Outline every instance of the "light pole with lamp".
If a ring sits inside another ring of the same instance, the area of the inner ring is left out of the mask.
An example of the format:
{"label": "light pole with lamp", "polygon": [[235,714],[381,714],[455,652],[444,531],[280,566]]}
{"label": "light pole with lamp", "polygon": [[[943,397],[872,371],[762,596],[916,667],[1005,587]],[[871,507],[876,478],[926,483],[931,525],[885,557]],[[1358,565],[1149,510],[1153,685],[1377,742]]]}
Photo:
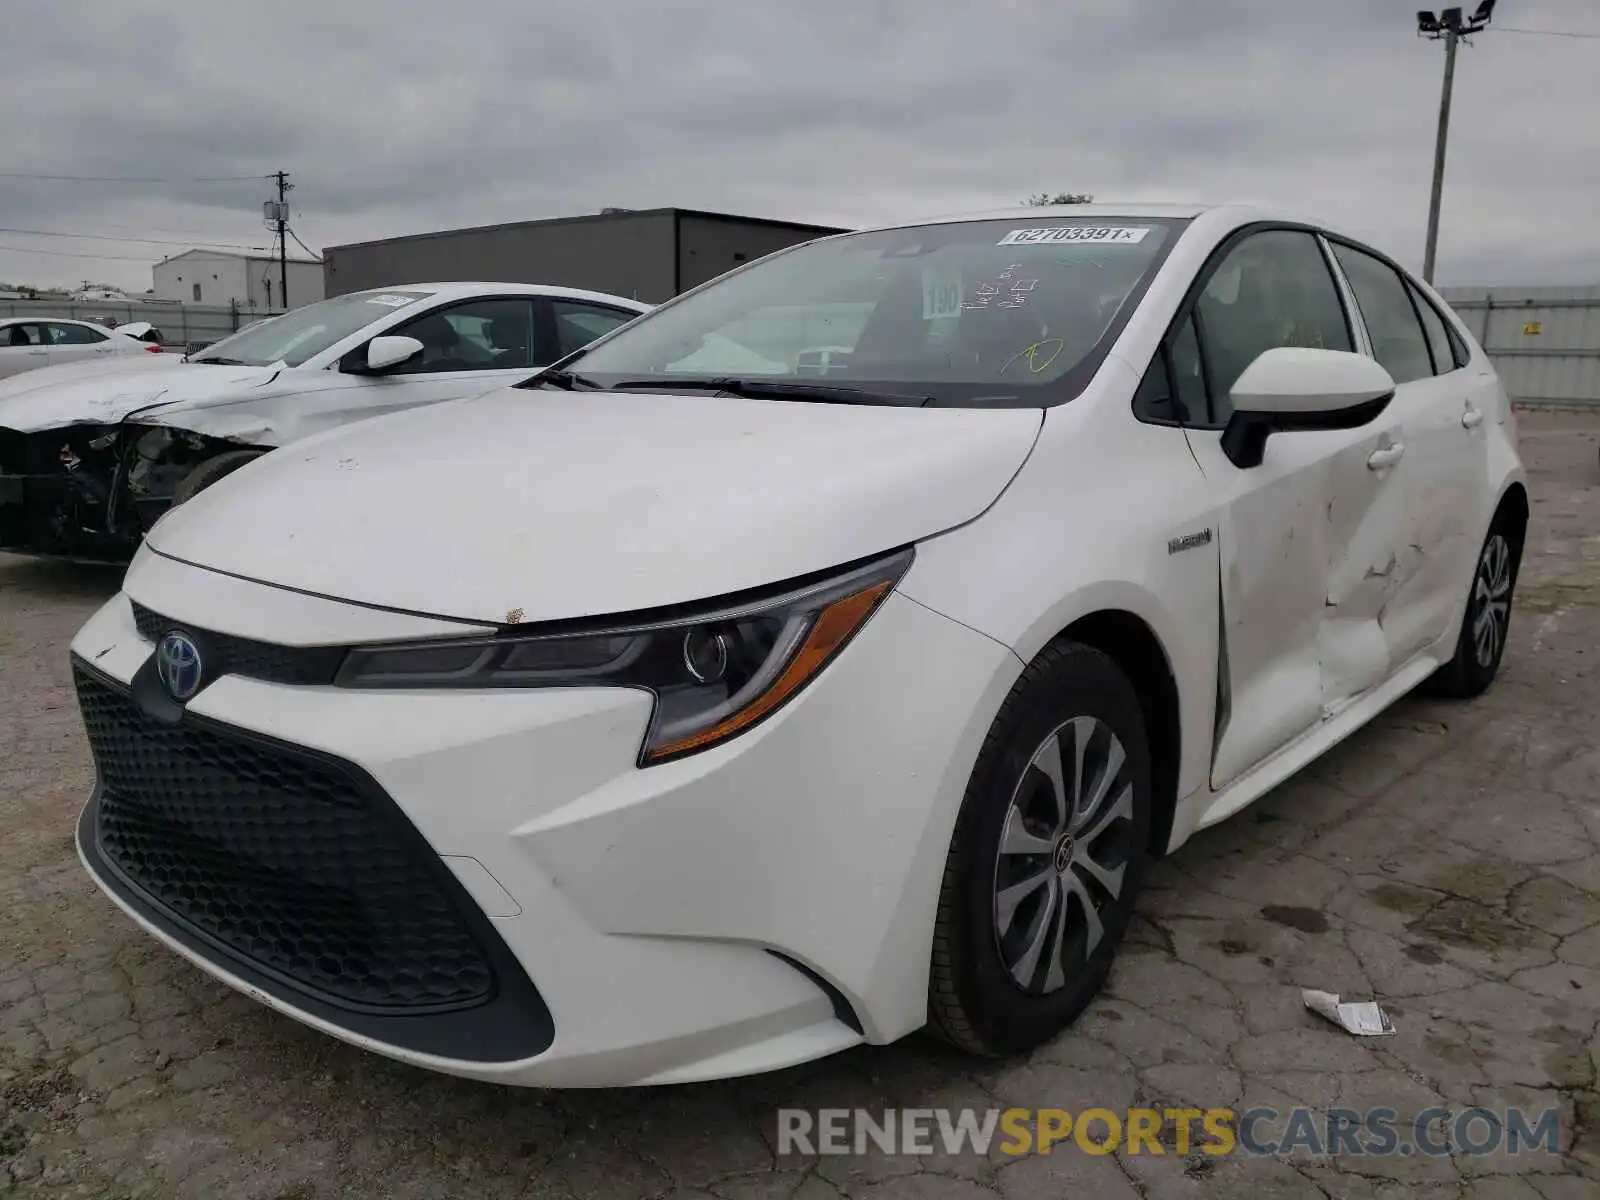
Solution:
{"label": "light pole with lamp", "polygon": [[1462,7],[1445,8],[1436,15],[1431,11],[1418,11],[1417,18],[1419,35],[1434,40],[1445,40],[1446,60],[1436,146],[1423,274],[1426,283],[1433,283],[1449,122],[1457,48],[1460,41],[1486,28],[1492,17],[1497,0],[1482,0],[1471,19],[1464,19]]}

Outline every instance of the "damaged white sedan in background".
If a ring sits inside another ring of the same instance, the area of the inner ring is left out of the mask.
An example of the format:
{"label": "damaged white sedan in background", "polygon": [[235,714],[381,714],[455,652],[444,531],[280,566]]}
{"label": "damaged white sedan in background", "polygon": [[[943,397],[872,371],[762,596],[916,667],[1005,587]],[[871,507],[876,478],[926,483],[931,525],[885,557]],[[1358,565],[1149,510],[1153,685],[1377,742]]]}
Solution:
{"label": "damaged white sedan in background", "polygon": [[778,1068],[928,1026],[966,1051],[1002,1056],[1054,1038],[1096,995],[1130,919],[1147,863],[1252,802],[1428,679],[1458,698],[1483,692],[1500,668],[1529,508],[1511,406],[1486,355],[1434,291],[1366,245],[1258,209],[1070,206],[850,233],[782,251],[694,289],[514,388],[336,431],[302,453],[271,454],[173,512],[150,533],[123,586],[74,639],[72,666],[99,781],[77,825],[80,855],[101,887],[140,925],[227,983],[327,1033],[429,1069],[530,1086],[669,1083]]}
{"label": "damaged white sedan in background", "polygon": [[[160,354],[40,369],[0,384],[0,550],[94,561],[125,562],[158,516],[265,451],[324,430],[376,415],[467,396],[513,383],[649,309],[648,305],[608,294],[548,286],[498,283],[412,285],[339,296],[257,323],[189,357]],[[143,351],[160,347],[119,338]]]}

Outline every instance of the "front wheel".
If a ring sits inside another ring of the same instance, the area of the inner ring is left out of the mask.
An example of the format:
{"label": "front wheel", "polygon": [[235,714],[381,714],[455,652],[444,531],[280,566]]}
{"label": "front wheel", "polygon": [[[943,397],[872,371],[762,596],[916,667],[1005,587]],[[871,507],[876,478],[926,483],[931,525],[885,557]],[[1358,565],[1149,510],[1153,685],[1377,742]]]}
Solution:
{"label": "front wheel", "polygon": [[196,466],[180,481],[171,498],[170,505],[174,507],[190,499],[204,489],[260,455],[260,451],[231,451],[222,453],[203,461]]}
{"label": "front wheel", "polygon": [[1148,857],[1151,787],[1148,743],[1140,704],[1130,683],[1108,656],[1091,647],[1064,641],[1050,645],[1024,672],[1000,710],[974,768],[952,841],[940,894],[930,977],[930,1031],[963,1049],[990,1057],[1029,1050],[1067,1028],[1099,990],[1126,929]]}

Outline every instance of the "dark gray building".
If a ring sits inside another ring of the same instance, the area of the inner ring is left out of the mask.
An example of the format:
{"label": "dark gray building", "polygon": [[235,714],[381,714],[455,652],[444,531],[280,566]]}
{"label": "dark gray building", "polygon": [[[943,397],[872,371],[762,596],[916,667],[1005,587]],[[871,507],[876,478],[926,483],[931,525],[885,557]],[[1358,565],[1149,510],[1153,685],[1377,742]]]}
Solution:
{"label": "dark gray building", "polygon": [[418,282],[476,280],[539,283],[591,289],[657,304],[744,263],[797,243],[840,232],[837,228],[674,208],[605,211],[599,214],[438,232],[329,247],[324,250],[326,294],[331,296],[364,289]]}

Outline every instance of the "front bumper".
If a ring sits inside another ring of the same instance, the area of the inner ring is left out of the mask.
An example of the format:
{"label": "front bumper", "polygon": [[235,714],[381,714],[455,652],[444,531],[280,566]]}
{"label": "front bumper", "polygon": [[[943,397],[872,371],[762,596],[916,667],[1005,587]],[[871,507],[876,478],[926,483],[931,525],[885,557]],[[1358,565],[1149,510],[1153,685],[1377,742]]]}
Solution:
{"label": "front bumper", "polygon": [[[200,692],[181,715],[180,728],[333,772],[402,839],[419,888],[445,900],[494,977],[493,998],[421,1011],[359,1012],[350,999],[373,998],[345,976],[387,980],[395,971],[322,968],[319,993],[294,964],[305,939],[293,920],[272,930],[285,944],[239,943],[240,923],[282,914],[272,888],[323,889],[323,910],[361,896],[373,935],[349,957],[393,964],[395,931],[349,848],[370,835],[328,841],[304,810],[285,809],[281,791],[209,775],[158,787],[166,818],[192,838],[188,861],[156,874],[106,839],[106,794],[131,788],[90,720],[100,782],[80,822],[80,856],[103,889],[142,926],[225,982],[306,1023],[366,1048],[434,1070],[519,1085],[596,1086],[675,1082],[756,1072],[806,1061],[861,1041],[888,1042],[923,1024],[934,906],[954,817],[982,736],[1021,665],[1003,647],[901,596],[891,596],[854,641],[804,693],[761,726],[712,751],[642,770],[634,762],[650,711],[650,697],[632,691],[358,692],[225,675]],[[220,576],[144,552],[129,572],[126,589],[87,623],[72,645],[80,677],[129,706],[154,649],[136,627],[130,598],[177,622],[266,642],[299,646],[439,634],[439,621],[374,612]],[[169,899],[170,888],[197,887],[201,903],[223,908],[222,935]],[[220,848],[248,861],[197,878],[193,863]],[[175,753],[149,731],[134,739],[158,765]],[[170,826],[135,849],[175,844]],[[213,765],[221,751],[184,750]],[[256,833],[236,833],[242,815]]]}

